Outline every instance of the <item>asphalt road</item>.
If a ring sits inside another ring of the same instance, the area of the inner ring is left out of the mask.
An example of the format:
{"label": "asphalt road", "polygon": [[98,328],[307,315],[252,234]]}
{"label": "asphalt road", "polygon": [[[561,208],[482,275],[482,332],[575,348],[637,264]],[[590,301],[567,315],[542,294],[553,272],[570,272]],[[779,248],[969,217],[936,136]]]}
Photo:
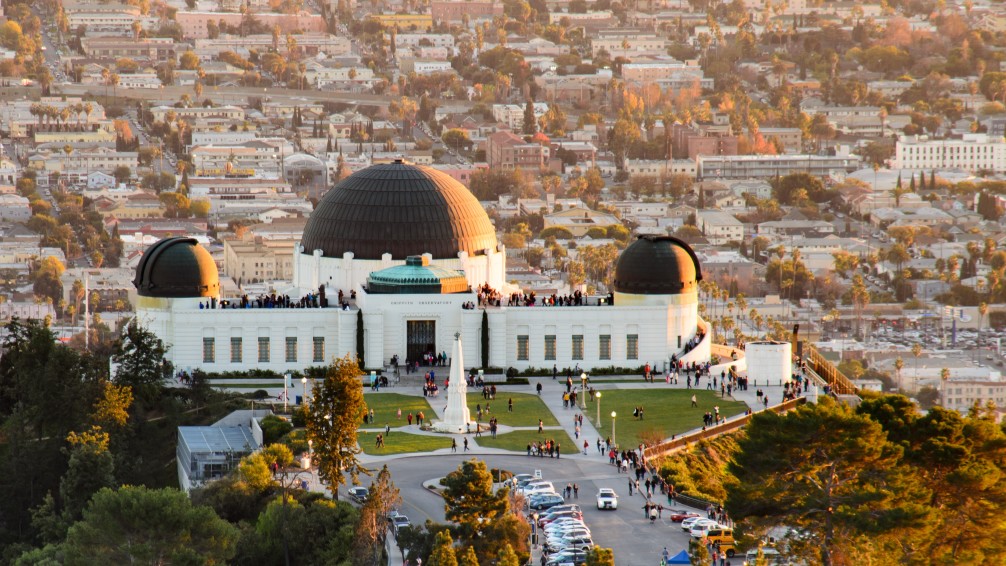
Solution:
{"label": "asphalt road", "polygon": [[[638,495],[628,496],[626,475],[617,473],[614,467],[607,464],[607,459],[598,454],[595,460],[534,458],[521,455],[490,455],[480,456],[490,468],[499,467],[518,473],[531,473],[537,469],[559,489],[572,481],[579,484],[579,499],[573,501],[579,504],[583,510],[585,521],[592,532],[595,544],[614,549],[615,561],[618,566],[639,566],[659,563],[661,550],[666,546],[672,555],[687,547],[688,535],[682,531],[679,525],[670,521],[667,513],[653,525],[645,518],[642,508],[644,499]],[[413,524],[422,524],[428,518],[438,522],[445,522],[445,512],[442,499],[421,486],[424,481],[444,476],[456,469],[467,457],[450,455],[404,457],[386,462],[396,485],[400,490],[403,502],[400,511],[410,517]],[[619,496],[619,509],[615,511],[600,511],[596,509],[595,494],[602,487],[614,488]],[[666,505],[666,497],[657,497],[653,500]],[[364,486],[370,482],[364,477]]]}

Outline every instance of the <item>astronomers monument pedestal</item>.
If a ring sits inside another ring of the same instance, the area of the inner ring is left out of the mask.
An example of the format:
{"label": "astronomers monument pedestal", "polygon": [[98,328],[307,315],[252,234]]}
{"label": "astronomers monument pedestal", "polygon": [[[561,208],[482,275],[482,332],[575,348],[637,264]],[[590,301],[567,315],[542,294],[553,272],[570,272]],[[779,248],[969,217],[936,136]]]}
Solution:
{"label": "astronomers monument pedestal", "polygon": [[455,341],[453,345],[451,360],[451,368],[449,376],[449,384],[447,392],[447,406],[442,420],[434,422],[432,426],[433,430],[444,433],[461,434],[476,430],[477,424],[471,421],[469,408],[467,406],[467,384],[464,373],[464,363],[459,332],[455,337]]}

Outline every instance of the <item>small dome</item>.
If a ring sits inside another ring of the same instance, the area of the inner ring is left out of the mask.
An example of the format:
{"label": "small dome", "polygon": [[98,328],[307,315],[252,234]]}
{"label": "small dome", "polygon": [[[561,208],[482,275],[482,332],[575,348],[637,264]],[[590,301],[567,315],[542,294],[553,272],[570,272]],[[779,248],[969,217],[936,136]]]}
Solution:
{"label": "small dome", "polygon": [[146,249],[138,264],[133,284],[137,288],[139,296],[165,298],[218,297],[220,291],[218,271],[214,261],[209,253],[193,238],[173,237],[160,240]]}
{"label": "small dome", "polygon": [[461,272],[434,265],[430,265],[426,258],[421,256],[411,256],[406,259],[406,264],[392,267],[371,273],[368,279],[367,291],[376,294],[392,294],[396,293],[413,294],[439,294],[462,293],[469,291],[469,286],[465,275]]}
{"label": "small dome", "polygon": [[702,278],[699,261],[694,252],[688,244],[680,239],[668,236],[642,236],[626,248],[620,255],[615,266],[614,291],[620,293],[650,295],[678,294],[697,291],[697,284]]}
{"label": "small dome", "polygon": [[433,259],[453,259],[463,250],[473,257],[497,246],[495,229],[484,209],[467,187],[446,174],[433,168],[397,162],[368,167],[349,176],[325,194],[308,220],[301,239],[305,254],[310,254],[319,248],[325,257],[341,258],[345,252],[352,252],[355,259],[379,260],[387,252],[397,259],[430,253]]}

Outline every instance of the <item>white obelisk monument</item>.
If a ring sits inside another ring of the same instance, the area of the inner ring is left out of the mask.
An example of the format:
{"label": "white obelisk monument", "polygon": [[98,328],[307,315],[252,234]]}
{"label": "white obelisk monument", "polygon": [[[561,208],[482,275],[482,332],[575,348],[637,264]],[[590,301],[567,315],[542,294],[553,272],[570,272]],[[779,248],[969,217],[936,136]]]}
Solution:
{"label": "white obelisk monument", "polygon": [[447,396],[447,406],[442,419],[433,425],[435,431],[450,433],[464,433],[475,430],[475,423],[471,422],[470,412],[467,406],[467,384],[464,373],[464,367],[462,348],[460,338],[460,333],[456,333],[452,353]]}

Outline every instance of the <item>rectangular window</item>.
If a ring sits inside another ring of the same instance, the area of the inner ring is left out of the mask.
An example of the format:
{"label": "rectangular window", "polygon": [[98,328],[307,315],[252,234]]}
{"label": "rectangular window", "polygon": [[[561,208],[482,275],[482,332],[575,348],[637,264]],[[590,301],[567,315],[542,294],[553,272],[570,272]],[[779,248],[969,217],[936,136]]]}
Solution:
{"label": "rectangular window", "polygon": [[286,362],[290,363],[297,361],[297,337],[287,337],[286,339],[285,346]]}
{"label": "rectangular window", "polygon": [[242,348],[243,346],[241,337],[233,337],[230,339],[231,349],[231,354],[230,358],[232,363],[242,363]]}
{"label": "rectangular window", "polygon": [[545,360],[556,360],[556,335],[546,335],[544,338],[544,354]]}
{"label": "rectangular window", "polygon": [[526,335],[518,335],[517,340],[517,360],[529,360],[529,337]]}
{"label": "rectangular window", "polygon": [[599,338],[599,359],[604,360],[611,360],[611,339],[610,335],[601,335]]}
{"label": "rectangular window", "polygon": [[313,362],[325,362],[325,337],[313,337]]}
{"label": "rectangular window", "polygon": [[583,342],[583,335],[572,335],[572,360],[582,360],[584,355]]}
{"label": "rectangular window", "polygon": [[259,337],[258,342],[258,361],[268,363],[270,360],[270,341],[269,337]]}
{"label": "rectangular window", "polygon": [[203,363],[214,363],[215,359],[215,339],[211,337],[203,338]]}
{"label": "rectangular window", "polygon": [[638,334],[631,334],[627,336],[627,359],[638,359]]}

